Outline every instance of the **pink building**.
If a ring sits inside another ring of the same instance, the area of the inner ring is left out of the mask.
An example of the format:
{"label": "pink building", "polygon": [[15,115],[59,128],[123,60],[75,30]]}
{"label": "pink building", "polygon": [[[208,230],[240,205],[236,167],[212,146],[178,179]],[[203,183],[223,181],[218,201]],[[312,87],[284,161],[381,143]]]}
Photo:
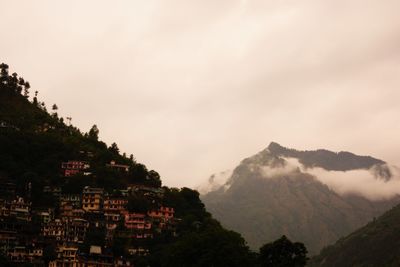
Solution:
{"label": "pink building", "polygon": [[64,171],[64,176],[67,177],[75,175],[80,173],[87,174],[87,172],[83,172],[86,170],[90,168],[90,166],[88,162],[82,161],[70,161],[66,162],[63,162],[61,167]]}
{"label": "pink building", "polygon": [[166,220],[172,219],[174,216],[174,209],[170,207],[161,207],[157,210],[153,210],[148,212],[148,216],[152,217],[150,218],[158,219],[162,218]]}
{"label": "pink building", "polygon": [[135,213],[129,213],[125,214],[125,227],[128,229],[147,230],[151,229],[152,226],[150,222],[146,220],[146,216],[145,214]]}

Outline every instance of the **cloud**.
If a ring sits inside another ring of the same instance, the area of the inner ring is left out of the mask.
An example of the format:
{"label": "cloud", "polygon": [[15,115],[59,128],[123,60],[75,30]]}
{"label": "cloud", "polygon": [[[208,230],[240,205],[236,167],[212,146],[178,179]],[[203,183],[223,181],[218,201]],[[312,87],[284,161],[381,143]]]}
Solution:
{"label": "cloud", "polygon": [[229,187],[228,183],[227,183],[231,177],[233,172],[232,170],[227,170],[225,171],[211,175],[207,181],[196,188],[201,194],[206,194],[213,191],[220,189],[221,187],[225,189],[226,191]]}
{"label": "cloud", "polygon": [[395,167],[391,167],[391,170],[394,175],[388,182],[383,179],[377,179],[372,170],[354,170],[342,172],[340,171],[327,171],[321,168],[308,169],[307,172],[313,175],[321,182],[327,185],[331,189],[341,195],[345,195],[354,194],[363,196],[371,200],[376,200],[389,199],[400,194],[400,176],[398,171]]}
{"label": "cloud", "polygon": [[364,197],[371,200],[379,200],[388,199],[400,195],[400,169],[394,166],[386,166],[390,171],[392,177],[388,180],[383,177],[379,177],[375,166],[367,170],[362,169],[358,170],[342,171],[329,171],[322,168],[306,168],[295,158],[284,158],[287,163],[283,166],[275,167],[265,166],[261,166],[261,172],[265,178],[273,178],[278,179],[283,175],[289,175],[294,172],[301,172],[313,175],[317,180],[326,185],[332,190],[342,196],[354,194]]}
{"label": "cloud", "polygon": [[246,156],[265,147],[272,140],[302,149],[326,148],[330,150],[346,150],[361,154],[368,154],[398,164],[400,124],[400,108],[396,100],[400,98],[400,36],[399,1],[348,0],[264,1],[154,1],[62,1],[21,1],[3,2],[0,9],[2,40],[0,46],[2,60],[32,83],[32,90],[39,90],[39,97],[50,105],[57,103],[63,116],[72,116],[74,124],[87,131],[95,122],[100,127],[100,137],[109,143],[116,141],[120,148],[160,172],[164,183],[175,186],[194,186],[211,174],[230,168]]}

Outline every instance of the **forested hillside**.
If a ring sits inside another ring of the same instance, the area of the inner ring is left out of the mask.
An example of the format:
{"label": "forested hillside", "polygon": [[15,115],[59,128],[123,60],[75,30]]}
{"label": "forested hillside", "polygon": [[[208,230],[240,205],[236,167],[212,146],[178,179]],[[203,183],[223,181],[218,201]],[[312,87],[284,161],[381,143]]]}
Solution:
{"label": "forested hillside", "polygon": [[[30,84],[15,73],[11,74],[8,65],[1,63],[0,89],[0,249],[2,266],[29,263],[41,266],[49,263],[60,264],[67,260],[82,262],[97,261],[102,264],[130,266],[250,266],[255,264],[256,257],[249,250],[243,238],[235,232],[226,230],[207,212],[196,191],[186,188],[181,189],[162,187],[160,175],[139,162],[131,155],[121,154],[116,143],[108,145],[100,140],[99,129],[95,125],[86,133],[73,126],[70,118],[62,118],[55,103],[50,109],[39,100],[38,92],[31,93]],[[67,258],[65,251],[70,251]]]}

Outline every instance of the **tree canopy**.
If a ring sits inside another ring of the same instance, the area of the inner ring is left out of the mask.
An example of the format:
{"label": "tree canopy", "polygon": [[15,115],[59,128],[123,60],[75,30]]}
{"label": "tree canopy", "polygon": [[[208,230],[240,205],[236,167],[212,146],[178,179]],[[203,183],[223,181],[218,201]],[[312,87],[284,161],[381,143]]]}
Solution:
{"label": "tree canopy", "polygon": [[303,244],[298,242],[292,243],[284,234],[281,238],[271,243],[263,245],[260,249],[260,254],[259,259],[262,267],[301,267],[305,266],[308,259],[306,255],[307,255],[307,250]]}

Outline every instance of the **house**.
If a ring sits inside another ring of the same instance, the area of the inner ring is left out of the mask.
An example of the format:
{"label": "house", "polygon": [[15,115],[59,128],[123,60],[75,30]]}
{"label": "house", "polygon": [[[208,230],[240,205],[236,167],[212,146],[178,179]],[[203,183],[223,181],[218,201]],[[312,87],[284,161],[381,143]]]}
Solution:
{"label": "house", "polygon": [[31,213],[30,215],[31,207],[31,202],[28,202],[23,199],[25,198],[19,197],[18,197],[12,201],[10,207],[10,216],[15,217],[16,217],[17,220],[27,221],[31,221]]}
{"label": "house", "polygon": [[174,209],[170,207],[165,207],[161,206],[158,210],[153,210],[148,212],[148,216],[152,218],[159,219],[169,220],[173,218],[174,216]]}
{"label": "house", "polygon": [[130,193],[137,192],[135,193],[140,193],[147,197],[155,199],[162,198],[164,194],[164,189],[162,188],[149,186],[142,184],[131,184],[126,188],[128,189]]}
{"label": "house", "polygon": [[80,208],[81,206],[81,195],[79,194],[61,194],[60,198],[60,202],[63,203],[67,202],[71,204],[73,207],[74,208]]}
{"label": "house", "polygon": [[82,206],[83,210],[87,211],[100,211],[103,207],[103,200],[104,190],[101,188],[94,188],[87,186],[86,186],[83,191],[82,196]]}
{"label": "house", "polygon": [[20,246],[16,246],[14,247],[8,251],[7,255],[9,258],[11,262],[18,263],[24,263],[28,262],[32,263],[34,262],[38,262],[42,263],[41,259],[43,255],[43,250],[41,247],[29,246],[31,247]]}
{"label": "house", "polygon": [[40,223],[42,224],[46,224],[50,222],[54,217],[54,210],[52,209],[48,209],[46,210],[37,210],[32,213],[34,213],[34,217],[35,221]]}
{"label": "house", "polygon": [[121,214],[115,213],[106,213],[104,214],[106,223],[106,229],[111,232],[117,228],[118,224],[122,221],[123,217],[122,218]]}
{"label": "house", "polygon": [[8,251],[10,247],[14,247],[17,243],[18,239],[17,238],[18,233],[17,231],[5,230],[0,230],[0,251],[4,254]]}
{"label": "house", "polygon": [[26,261],[27,254],[25,246],[15,246],[15,247],[9,250],[7,254],[7,255],[11,262],[17,263],[18,262],[22,263]]}
{"label": "house", "polygon": [[132,261],[124,259],[123,257],[119,257],[114,260],[114,266],[119,267],[133,267],[134,265]]}
{"label": "house", "polygon": [[42,228],[42,234],[44,237],[48,237],[56,239],[58,241],[63,241],[65,232],[64,229],[64,224],[60,219],[56,219],[52,221],[51,221],[48,223],[43,225]]}
{"label": "house", "polygon": [[103,267],[114,266],[114,258],[113,256],[110,252],[104,251],[104,253],[102,248],[97,246],[91,246],[90,248],[90,252],[88,253],[80,253],[77,258],[78,260],[78,265],[76,266],[90,266]]}
{"label": "house", "polygon": [[56,250],[57,255],[57,259],[54,260],[49,262],[49,267],[74,267],[78,266],[77,256],[78,248],[73,246],[58,246]]}
{"label": "house", "polygon": [[90,167],[89,163],[84,161],[75,161],[62,162],[61,168],[63,169],[64,175],[66,177],[75,176],[73,175],[79,174],[90,175],[90,172],[87,171]]}
{"label": "house", "polygon": [[109,213],[116,213],[120,214],[121,213],[125,210],[128,203],[128,200],[125,198],[121,197],[117,197],[107,196],[104,200],[104,212]]}
{"label": "house", "polygon": [[59,208],[60,212],[60,217],[63,218],[68,218],[73,217],[73,205],[69,202],[61,201]]}
{"label": "house", "polygon": [[142,239],[153,238],[152,228],[152,224],[149,220],[145,214],[137,213],[128,213],[126,214],[125,215],[125,220],[124,224],[125,228],[129,230],[129,236],[134,239]]}
{"label": "house", "polygon": [[129,165],[119,164],[118,164],[113,160],[108,164],[106,164],[106,166],[112,169],[123,172],[128,172],[129,170]]}
{"label": "house", "polygon": [[60,204],[60,218],[64,221],[70,220],[74,218],[83,218],[85,212],[83,209],[77,208],[70,202],[68,202],[62,201]]}
{"label": "house", "polygon": [[145,229],[151,229],[151,222],[148,221],[145,214],[137,213],[128,213],[126,214],[125,215],[125,219],[124,224],[125,228],[130,229],[142,230]]}
{"label": "house", "polygon": [[8,217],[10,216],[11,202],[3,199],[0,199],[0,217]]}
{"label": "house", "polygon": [[64,221],[65,229],[65,240],[63,241],[71,242],[79,244],[84,242],[85,237],[87,230],[89,227],[89,223],[87,220],[80,218],[76,218],[66,221]]}
{"label": "house", "polygon": [[132,247],[128,249],[128,252],[130,255],[145,256],[149,255],[149,249],[139,246],[137,247]]}

